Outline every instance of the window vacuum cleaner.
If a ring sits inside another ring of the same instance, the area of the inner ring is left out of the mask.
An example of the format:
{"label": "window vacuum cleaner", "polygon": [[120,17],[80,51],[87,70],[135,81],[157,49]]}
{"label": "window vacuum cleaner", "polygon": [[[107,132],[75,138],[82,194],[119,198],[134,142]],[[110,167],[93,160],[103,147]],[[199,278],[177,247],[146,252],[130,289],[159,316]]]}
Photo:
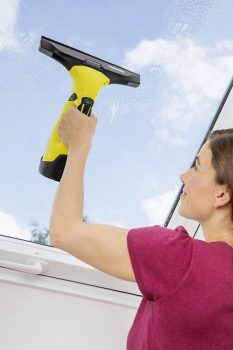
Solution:
{"label": "window vacuum cleaner", "polygon": [[100,89],[109,84],[120,84],[135,87],[139,86],[140,82],[140,75],[86,53],[73,48],[44,36],[41,36],[39,51],[51,57],[62,64],[69,72],[73,81],[73,87],[70,96],[57,120],[51,135],[49,139],[44,153],[40,160],[39,171],[41,175],[59,182],[64,170],[68,153],[68,148],[60,139],[58,133],[59,124],[63,114],[73,105],[77,107],[84,115],[90,116],[94,101]]}

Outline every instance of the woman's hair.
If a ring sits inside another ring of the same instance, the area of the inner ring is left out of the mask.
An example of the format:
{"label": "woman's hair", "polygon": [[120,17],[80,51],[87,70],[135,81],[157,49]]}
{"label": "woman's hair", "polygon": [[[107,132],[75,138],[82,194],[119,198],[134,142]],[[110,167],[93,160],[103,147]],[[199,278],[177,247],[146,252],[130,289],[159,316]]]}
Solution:
{"label": "woman's hair", "polygon": [[212,165],[216,173],[215,180],[217,184],[227,184],[231,197],[231,205],[232,213],[231,218],[233,222],[233,129],[222,129],[220,130],[215,130],[208,135],[207,141],[209,141],[210,148],[212,153]]}

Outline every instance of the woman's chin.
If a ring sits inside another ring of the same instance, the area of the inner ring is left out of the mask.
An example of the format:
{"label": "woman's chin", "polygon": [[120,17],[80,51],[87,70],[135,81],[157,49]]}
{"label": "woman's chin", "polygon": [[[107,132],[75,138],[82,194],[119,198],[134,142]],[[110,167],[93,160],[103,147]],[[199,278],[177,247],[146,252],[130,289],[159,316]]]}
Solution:
{"label": "woman's chin", "polygon": [[178,211],[179,215],[185,218],[188,218],[186,214],[185,215],[185,210],[183,210],[182,205],[183,204],[181,204],[178,209]]}

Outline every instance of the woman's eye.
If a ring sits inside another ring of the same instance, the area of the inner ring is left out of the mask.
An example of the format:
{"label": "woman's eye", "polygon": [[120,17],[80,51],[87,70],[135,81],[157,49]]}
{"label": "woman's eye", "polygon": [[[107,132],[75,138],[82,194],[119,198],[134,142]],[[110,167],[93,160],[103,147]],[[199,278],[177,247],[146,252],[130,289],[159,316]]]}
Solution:
{"label": "woman's eye", "polygon": [[196,170],[197,170],[197,168],[196,164],[192,167]]}

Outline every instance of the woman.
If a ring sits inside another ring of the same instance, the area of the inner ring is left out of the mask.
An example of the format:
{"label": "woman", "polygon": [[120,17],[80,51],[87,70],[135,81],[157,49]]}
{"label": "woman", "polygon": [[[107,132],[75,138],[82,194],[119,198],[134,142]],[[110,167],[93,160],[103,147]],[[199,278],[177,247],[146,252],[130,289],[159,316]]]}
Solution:
{"label": "woman", "polygon": [[93,114],[88,118],[73,106],[63,115],[59,128],[59,137],[69,148],[66,166],[56,194],[50,222],[50,236],[52,245],[64,250],[83,261],[106,273],[125,280],[137,282],[143,297],[127,339],[127,350],[162,349],[166,350],[201,349],[233,349],[233,212],[232,208],[233,172],[233,129],[214,131],[199,152],[195,167],[182,174],[180,179],[185,183],[179,211],[182,216],[200,222],[206,241],[191,238],[183,226],[179,226],[174,230],[158,225],[132,229],[121,228],[109,225],[83,223],[83,179],[86,160],[92,145],[92,139],[96,129],[97,119]]}

